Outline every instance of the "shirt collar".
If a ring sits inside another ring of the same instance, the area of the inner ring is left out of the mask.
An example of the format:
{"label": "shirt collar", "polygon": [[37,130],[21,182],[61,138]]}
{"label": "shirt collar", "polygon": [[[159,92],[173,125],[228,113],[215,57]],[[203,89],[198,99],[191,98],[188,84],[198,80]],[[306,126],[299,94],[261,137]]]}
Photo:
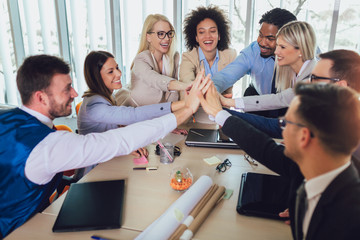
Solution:
{"label": "shirt collar", "polygon": [[338,168],[326,173],[309,180],[310,181],[306,181],[305,186],[306,191],[307,195],[307,198],[310,199],[318,195],[323,193],[323,192],[334,179],[342,172],[348,167],[349,167],[351,163],[349,160],[349,162]]}
{"label": "shirt collar", "polygon": [[297,76],[300,76],[304,70],[305,70],[307,66],[310,62],[312,60],[306,60],[303,64]]}
{"label": "shirt collar", "polygon": [[[198,48],[199,54],[199,61],[202,62],[200,61],[204,61],[208,62],[207,61],[203,52],[201,48],[201,47]],[[216,49],[216,53],[215,60],[220,58],[219,57],[218,49]]]}
{"label": "shirt collar", "polygon": [[54,124],[53,123],[51,119],[44,115],[36,111],[26,107],[23,105],[19,108],[22,110],[33,116],[39,120],[40,122],[44,124],[50,128],[52,128]]}

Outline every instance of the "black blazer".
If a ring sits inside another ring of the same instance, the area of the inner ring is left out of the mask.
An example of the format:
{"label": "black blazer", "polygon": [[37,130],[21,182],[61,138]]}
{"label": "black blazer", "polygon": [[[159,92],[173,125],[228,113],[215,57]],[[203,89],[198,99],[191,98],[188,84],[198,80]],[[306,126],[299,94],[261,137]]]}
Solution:
{"label": "black blazer", "polygon": [[[335,178],[325,190],[322,195],[315,209],[311,219],[306,239],[360,239],[360,184],[359,175],[352,163],[348,168]],[[296,191],[300,184],[303,182],[304,178],[296,163],[284,155],[284,146],[277,144],[274,140],[245,121],[237,117],[231,116],[226,121],[222,129],[224,133],[231,138],[249,155],[275,172],[286,178],[290,181],[290,193],[288,205],[289,205],[290,217],[292,231],[294,236],[295,228],[294,211],[295,207]]]}

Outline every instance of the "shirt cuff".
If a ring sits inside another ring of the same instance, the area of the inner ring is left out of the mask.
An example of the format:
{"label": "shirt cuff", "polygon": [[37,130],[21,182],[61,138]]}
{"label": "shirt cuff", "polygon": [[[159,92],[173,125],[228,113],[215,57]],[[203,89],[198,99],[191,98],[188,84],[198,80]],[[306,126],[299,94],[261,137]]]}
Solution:
{"label": "shirt cuff", "polygon": [[244,104],[244,100],[241,98],[235,98],[235,107],[236,109],[240,109],[243,110],[245,108]]}
{"label": "shirt cuff", "polygon": [[215,122],[221,126],[223,126],[225,122],[231,115],[230,113],[225,110],[220,110],[222,111],[218,112],[215,118]]}

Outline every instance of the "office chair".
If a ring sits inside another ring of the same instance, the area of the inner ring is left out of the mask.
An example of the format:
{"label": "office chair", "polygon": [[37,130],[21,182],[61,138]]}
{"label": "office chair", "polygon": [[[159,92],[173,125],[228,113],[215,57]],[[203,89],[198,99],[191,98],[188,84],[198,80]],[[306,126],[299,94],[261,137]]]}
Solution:
{"label": "office chair", "polygon": [[[76,178],[76,170],[69,170],[63,172],[62,180],[61,181],[57,187],[55,192],[50,196],[49,200],[49,204],[50,204],[65,192],[69,189],[70,185],[70,184],[74,183],[78,181],[78,178]],[[66,125],[61,124],[59,125],[55,125],[56,130],[58,131],[60,130],[72,132],[71,128]]]}

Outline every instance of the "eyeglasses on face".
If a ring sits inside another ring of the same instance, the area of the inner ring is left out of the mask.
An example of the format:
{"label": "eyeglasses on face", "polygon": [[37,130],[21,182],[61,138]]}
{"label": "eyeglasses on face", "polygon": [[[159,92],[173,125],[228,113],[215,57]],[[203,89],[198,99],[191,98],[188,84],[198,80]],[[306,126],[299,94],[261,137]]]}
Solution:
{"label": "eyeglasses on face", "polygon": [[[281,117],[277,119],[279,120],[278,121],[279,127],[283,130],[284,130],[287,124],[292,124],[296,126],[304,128],[308,128],[307,126],[303,124],[290,121],[285,119],[285,117]],[[310,136],[313,137],[315,136],[313,134],[310,130]]]}
{"label": "eyeglasses on face", "polygon": [[216,167],[216,170],[219,172],[225,172],[227,169],[227,167],[231,167],[232,165],[232,164],[229,159],[226,159]]}
{"label": "eyeglasses on face", "polygon": [[313,74],[311,74],[310,77],[310,82],[313,82],[315,80],[327,80],[334,81],[336,82],[341,80],[337,78],[332,78],[317,76]]}
{"label": "eyeglasses on face", "polygon": [[167,34],[168,38],[173,38],[175,35],[175,31],[173,30],[171,30],[167,32],[163,31],[153,32],[148,32],[148,34],[156,33],[158,38],[160,39],[164,39],[166,36]]}

